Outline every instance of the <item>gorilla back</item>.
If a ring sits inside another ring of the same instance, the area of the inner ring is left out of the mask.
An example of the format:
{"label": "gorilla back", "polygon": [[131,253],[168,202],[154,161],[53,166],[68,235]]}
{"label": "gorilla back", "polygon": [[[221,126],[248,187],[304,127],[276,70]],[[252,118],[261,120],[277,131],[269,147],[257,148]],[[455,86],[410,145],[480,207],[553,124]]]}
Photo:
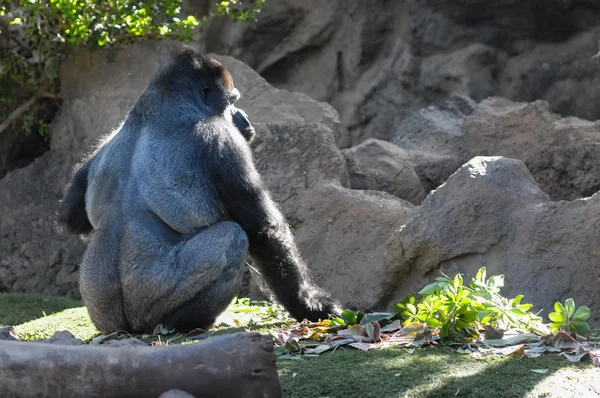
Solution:
{"label": "gorilla back", "polygon": [[92,156],[81,165],[73,177],[59,212],[59,221],[74,233],[92,235],[80,269],[80,290],[94,324],[104,333],[120,330],[149,333],[160,323],[168,329],[208,328],[238,292],[246,260],[250,254],[279,300],[294,317],[315,319],[339,312],[337,304],[313,283],[299,255],[287,223],[272,201],[255,168],[247,141],[254,133],[244,113],[232,106],[239,96],[229,72],[216,61],[206,57],[187,46],[179,46],[156,74],[120,129],[106,140]]}

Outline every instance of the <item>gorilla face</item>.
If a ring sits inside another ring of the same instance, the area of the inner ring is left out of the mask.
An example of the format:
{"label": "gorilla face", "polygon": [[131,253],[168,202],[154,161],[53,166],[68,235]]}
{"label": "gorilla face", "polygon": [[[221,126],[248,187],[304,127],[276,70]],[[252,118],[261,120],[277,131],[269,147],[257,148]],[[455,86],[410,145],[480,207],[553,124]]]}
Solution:
{"label": "gorilla face", "polygon": [[194,99],[196,103],[201,109],[205,117],[209,117],[223,114],[228,106],[233,105],[240,97],[240,93],[234,86],[233,79],[229,71],[218,61],[202,54],[189,46],[178,46],[174,51],[170,61],[161,68],[155,78],[154,84],[162,93],[165,97],[174,98]]}
{"label": "gorilla face", "polygon": [[200,84],[200,97],[203,105],[206,109],[208,115],[215,115],[222,114],[229,105],[233,105],[240,97],[238,89],[234,87],[232,77],[228,70],[217,61],[211,58],[204,57],[204,66],[198,70],[197,77]]}

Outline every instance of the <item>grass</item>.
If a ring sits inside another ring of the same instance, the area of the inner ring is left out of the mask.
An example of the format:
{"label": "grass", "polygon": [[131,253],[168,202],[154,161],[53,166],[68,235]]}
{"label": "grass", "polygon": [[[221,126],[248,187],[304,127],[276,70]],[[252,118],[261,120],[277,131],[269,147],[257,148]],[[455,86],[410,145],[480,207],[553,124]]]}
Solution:
{"label": "grass", "polygon": [[[389,348],[364,352],[345,350],[313,358],[279,361],[278,366],[285,397],[295,397],[464,397],[591,397],[600,395],[600,370],[592,368],[589,364],[571,364],[563,357],[554,355],[521,359],[509,357],[476,360],[466,355],[462,355],[449,348],[435,348],[430,347],[411,350],[397,348]],[[534,373],[531,369],[549,369],[545,374]]]}
{"label": "grass", "polygon": [[[498,397],[600,397],[600,369],[594,368],[588,363],[572,364],[563,357],[556,355],[545,355],[539,358],[518,358],[512,357],[475,359],[449,348],[431,347],[411,350],[392,347],[368,352],[340,349],[333,353],[327,353],[315,358],[304,357],[292,360],[278,360],[277,364],[285,397],[291,398],[302,397]],[[49,337],[57,331],[70,330],[75,336],[87,341],[98,334],[81,303],[67,298],[14,294],[0,294],[0,325],[15,325],[17,334],[25,341]],[[249,329],[263,332],[286,323],[288,319],[279,312],[277,308],[264,303],[260,306],[252,305],[245,300],[231,306],[219,321],[216,334],[232,333]],[[548,369],[544,374],[532,372],[540,369]]]}

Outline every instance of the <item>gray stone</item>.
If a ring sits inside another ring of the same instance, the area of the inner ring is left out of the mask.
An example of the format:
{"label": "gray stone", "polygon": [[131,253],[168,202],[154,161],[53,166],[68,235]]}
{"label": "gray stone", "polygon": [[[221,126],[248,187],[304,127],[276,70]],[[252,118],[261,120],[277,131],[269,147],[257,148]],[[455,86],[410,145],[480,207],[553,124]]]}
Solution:
{"label": "gray stone", "polygon": [[350,179],[351,189],[383,191],[417,205],[425,198],[425,192],[418,175],[415,171],[415,166],[411,161],[408,152],[388,142],[375,139],[369,139],[354,147],[343,150]]}
{"label": "gray stone", "polygon": [[391,142],[408,152],[408,157],[415,166],[416,171],[424,185],[427,192],[439,186],[467,160],[465,148],[465,140],[463,136],[462,128],[465,118],[473,112],[477,105],[472,99],[462,95],[454,95],[448,100],[438,106],[433,105],[413,112],[399,125]]}
{"label": "gray stone", "polygon": [[55,333],[54,335],[47,339],[41,340],[37,340],[36,342],[48,344],[63,345],[75,346],[80,345],[86,345],[81,339],[75,337],[70,331],[65,330],[61,331]]}
{"label": "gray stone", "polygon": [[570,200],[593,195],[600,189],[600,121],[592,122],[572,117],[568,118],[557,118],[546,101],[539,101],[528,103],[515,103],[502,98],[491,98],[480,103],[476,111],[464,121],[463,131],[468,157],[482,155],[501,156],[517,158],[523,161],[543,190],[556,200]]}

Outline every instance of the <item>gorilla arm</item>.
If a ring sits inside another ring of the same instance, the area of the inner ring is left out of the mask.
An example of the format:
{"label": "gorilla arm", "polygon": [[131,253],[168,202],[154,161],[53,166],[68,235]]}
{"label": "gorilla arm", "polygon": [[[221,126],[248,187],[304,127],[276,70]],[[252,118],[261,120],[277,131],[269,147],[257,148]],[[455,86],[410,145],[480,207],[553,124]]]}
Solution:
{"label": "gorilla arm", "polygon": [[311,281],[308,269],[302,260],[288,224],[270,197],[254,165],[250,149],[246,143],[239,139],[229,136],[220,145],[210,147],[220,149],[213,152],[213,159],[209,162],[220,197],[233,220],[241,225],[248,237],[250,245],[250,254],[278,300],[290,313],[295,318],[299,320],[306,318],[312,320],[327,319],[330,314],[340,314],[340,308],[334,300]]}
{"label": "gorilla arm", "polygon": [[74,175],[59,209],[58,222],[66,227],[70,232],[78,234],[89,234],[93,229],[86,212],[85,198],[87,190],[87,182],[89,169],[91,161],[86,161],[77,171]]}

